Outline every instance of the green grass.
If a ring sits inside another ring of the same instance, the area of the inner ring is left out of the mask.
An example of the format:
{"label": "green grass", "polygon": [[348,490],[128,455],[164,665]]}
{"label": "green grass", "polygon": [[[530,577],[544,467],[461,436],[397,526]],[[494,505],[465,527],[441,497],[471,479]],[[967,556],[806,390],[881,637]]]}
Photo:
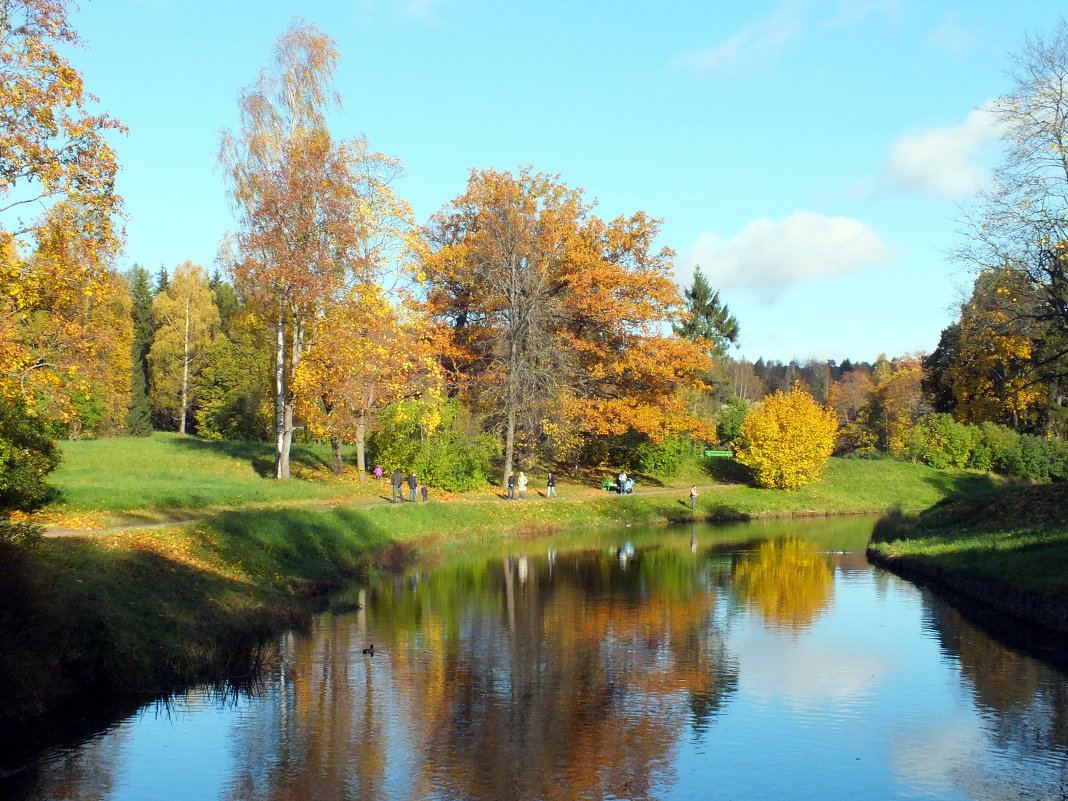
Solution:
{"label": "green grass", "polygon": [[226,508],[254,504],[275,504],[331,498],[343,491],[329,472],[329,447],[320,445],[294,445],[292,456],[293,471],[305,480],[282,482],[271,479],[275,451],[270,443],[210,442],[176,434],[158,432],[147,438],[118,438],[61,443],[63,458],[51,481],[58,493],[47,509],[75,514],[90,512],[159,512]]}
{"label": "green grass", "polygon": [[1068,598],[1068,484],[1003,487],[990,495],[968,498],[950,497],[917,515],[890,516],[877,527],[871,549],[879,557],[906,561],[912,567],[927,571],[945,571],[970,575],[995,582],[1016,590]]}

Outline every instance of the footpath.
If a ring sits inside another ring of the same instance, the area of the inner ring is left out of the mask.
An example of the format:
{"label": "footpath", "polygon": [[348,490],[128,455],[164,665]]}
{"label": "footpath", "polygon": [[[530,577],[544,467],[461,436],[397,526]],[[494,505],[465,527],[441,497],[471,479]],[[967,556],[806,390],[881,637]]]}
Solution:
{"label": "footpath", "polygon": [[[105,536],[131,531],[154,530],[172,526],[196,523],[236,511],[255,510],[297,510],[313,512],[324,512],[347,508],[368,508],[392,504],[388,494],[344,496],[324,501],[293,502],[282,505],[261,506],[251,505],[184,514],[172,514],[162,518],[146,514],[130,513],[124,517],[134,518],[125,522],[107,525],[96,525],[91,521],[75,526],[45,522],[43,536],[52,538],[63,537]],[[427,501],[402,501],[397,507],[426,503],[489,503],[497,501],[517,503],[578,503],[620,494],[595,488],[565,488],[565,497],[546,498],[544,489],[529,490],[527,499],[508,501],[504,490],[497,490],[490,494],[467,496],[450,494]],[[677,495],[688,504],[689,488],[668,487],[637,490],[624,497]],[[727,490],[728,484],[697,485],[699,494]]]}

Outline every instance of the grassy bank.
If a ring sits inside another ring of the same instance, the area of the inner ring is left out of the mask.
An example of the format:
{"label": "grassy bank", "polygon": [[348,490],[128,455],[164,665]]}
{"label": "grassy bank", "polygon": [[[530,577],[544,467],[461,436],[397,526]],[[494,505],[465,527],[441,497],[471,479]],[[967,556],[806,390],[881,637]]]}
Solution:
{"label": "grassy bank", "polygon": [[938,471],[897,462],[833,461],[820,484],[789,493],[715,484],[711,475],[701,487],[696,513],[689,509],[688,488],[642,483],[638,495],[620,497],[580,483],[562,483],[560,499],[499,500],[494,490],[424,503],[391,505],[381,499],[382,487],[331,477],[313,449],[302,456],[301,478],[284,484],[262,478],[256,464],[271,453],[159,435],[148,440],[78,443],[65,447],[66,465],[55,477],[60,496],[49,512],[60,516],[115,515],[122,519],[160,520],[172,514],[235,507],[188,523],[141,529],[106,530],[77,537],[46,538],[33,548],[0,549],[0,624],[7,646],[0,654],[0,717],[9,723],[60,708],[87,689],[98,693],[160,692],[178,684],[255,671],[256,644],[281,627],[300,622],[310,612],[309,600],[380,564],[401,563],[420,551],[528,532],[620,523],[742,519],[753,517],[878,512],[893,506],[914,509],[930,506],[951,493],[979,496],[993,491],[991,480],[972,473]]}
{"label": "grassy bank", "polygon": [[969,580],[978,587],[998,587],[1031,598],[1024,603],[1039,603],[1037,596],[1068,602],[1068,495],[1068,484],[1005,487],[988,496],[948,498],[918,515],[892,516],[881,522],[876,530],[870,552],[879,561],[912,572],[945,580],[949,576],[967,592],[966,586]]}

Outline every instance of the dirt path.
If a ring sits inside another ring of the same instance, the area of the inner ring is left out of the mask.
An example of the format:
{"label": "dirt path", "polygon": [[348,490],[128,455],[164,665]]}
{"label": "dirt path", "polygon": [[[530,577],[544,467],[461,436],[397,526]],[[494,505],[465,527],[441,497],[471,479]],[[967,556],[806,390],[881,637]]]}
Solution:
{"label": "dirt path", "polygon": [[[232,512],[256,510],[255,506],[229,509],[183,515],[165,519],[137,520],[96,528],[70,528],[59,525],[45,524],[43,536],[51,538],[77,536],[103,536],[138,530],[151,530],[198,522]],[[389,504],[391,499],[386,495],[348,497],[326,501],[315,501],[282,507],[266,507],[262,510],[279,509],[323,512],[341,508],[366,508]],[[632,493],[636,497],[649,496],[678,495],[682,501],[688,501],[689,488],[670,487],[639,490]],[[482,503],[495,500],[506,501],[504,490],[492,495],[472,497],[451,496],[446,499],[436,499],[440,503]],[[563,503],[577,503],[591,499],[617,495],[599,489],[590,488],[576,490],[585,494],[553,500]],[[698,485],[699,493],[721,491],[727,489],[729,485],[716,484],[712,485]],[[549,502],[542,490],[534,490],[524,502]],[[577,491],[573,489],[565,489],[568,494]],[[404,501],[402,505],[407,505],[410,501]]]}

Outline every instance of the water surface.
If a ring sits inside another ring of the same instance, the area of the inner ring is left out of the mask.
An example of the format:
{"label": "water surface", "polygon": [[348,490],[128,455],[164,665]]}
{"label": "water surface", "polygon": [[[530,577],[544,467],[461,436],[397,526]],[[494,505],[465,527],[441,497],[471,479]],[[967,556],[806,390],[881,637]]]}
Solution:
{"label": "water surface", "polygon": [[868,565],[862,554],[871,520],[831,520],[658,530],[624,529],[470,549],[347,593],[306,632],[280,637],[278,662],[255,695],[221,698],[207,687],[143,709],[77,746],[52,751],[0,785],[0,793],[31,799],[549,799],[1068,799],[1068,675],[993,639],[924,590]]}

